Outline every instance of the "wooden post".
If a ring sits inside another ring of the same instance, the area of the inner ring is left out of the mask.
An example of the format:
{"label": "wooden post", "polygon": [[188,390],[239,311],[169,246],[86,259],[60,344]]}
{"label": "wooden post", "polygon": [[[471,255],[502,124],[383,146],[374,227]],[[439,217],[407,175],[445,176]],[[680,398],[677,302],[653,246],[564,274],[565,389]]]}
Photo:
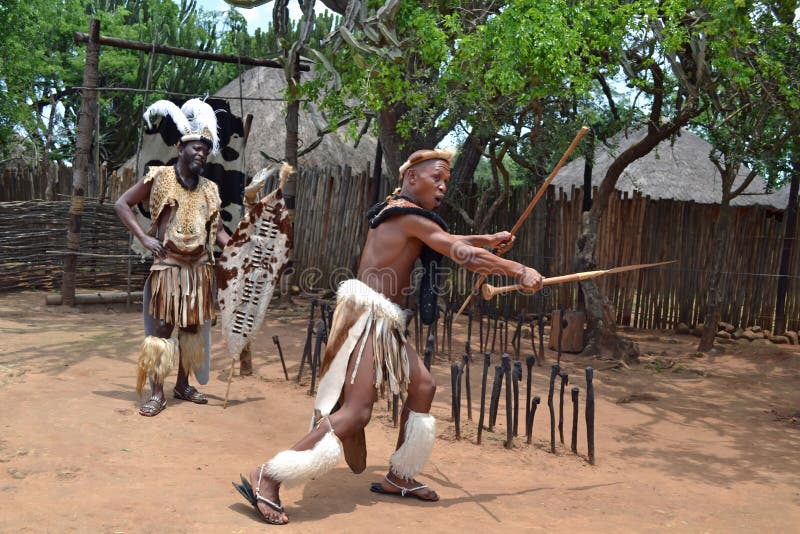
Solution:
{"label": "wooden post", "polygon": [[561,381],[560,385],[559,408],[559,414],[558,425],[559,437],[562,444],[564,443],[563,424],[563,414],[564,398],[565,388],[568,383],[569,378],[567,373],[560,373]]}
{"label": "wooden post", "polygon": [[529,414],[531,398],[532,386],[532,368],[535,362],[535,358],[534,355],[529,355],[526,357],[527,375],[527,382],[525,406],[526,435],[530,435],[529,420]]}
{"label": "wooden post", "polygon": [[490,365],[491,357],[490,352],[484,353],[484,358],[482,378],[481,395],[477,439],[476,443],[480,446],[483,427],[485,411],[485,397],[487,382],[488,369]]}
{"label": "wooden post", "polygon": [[[472,419],[472,402],[471,393],[470,370],[470,355],[468,351],[462,357],[463,361],[462,366],[464,370],[467,407],[467,419],[471,421]],[[469,348],[467,345],[467,349]]]}
{"label": "wooden post", "polygon": [[311,380],[309,392],[308,391],[309,396],[313,396],[315,392],[317,374],[318,372],[318,367],[321,363],[322,349],[322,343],[326,335],[325,320],[320,320],[317,325],[317,329],[313,356],[311,362]]}
{"label": "wooden post", "polygon": [[559,364],[553,364],[551,370],[551,371],[547,402],[550,416],[550,433],[551,453],[555,453],[555,417],[553,400],[555,380],[559,373],[560,369]]}
{"label": "wooden post", "polygon": [[272,338],[273,342],[276,346],[278,350],[281,363],[284,375],[286,380],[289,380],[288,374],[286,366],[284,357],[280,343],[279,336],[275,334]]}
{"label": "wooden post", "polygon": [[297,382],[300,383],[304,366],[307,359],[310,360],[311,354],[311,343],[314,327],[314,313],[317,303],[317,299],[313,299],[311,303],[309,320],[307,330],[306,340],[300,362],[297,378]]}
{"label": "wooden post", "polygon": [[503,370],[501,365],[495,365],[495,373],[492,392],[490,400],[489,413],[489,419],[488,430],[493,432],[499,405],[499,398],[502,390],[503,374]]}
{"label": "wooden post", "polygon": [[430,371],[435,343],[435,338],[433,335],[429,335],[425,346],[424,355],[424,364],[427,370]]}
{"label": "wooden post", "polygon": [[509,449],[513,447],[513,437],[514,433],[513,424],[513,403],[512,396],[513,385],[511,358],[509,354],[506,353],[502,355],[502,365],[505,384],[506,410],[506,420],[507,438],[505,444],[505,448]]}
{"label": "wooden post", "polygon": [[594,466],[595,461],[594,438],[594,428],[595,406],[593,383],[593,367],[587,367],[585,371],[586,373],[587,393],[585,413],[585,417],[587,428],[587,439],[589,463]]}
{"label": "wooden post", "polygon": [[518,436],[519,406],[519,386],[522,376],[522,369],[521,362],[515,361],[513,365],[512,379],[513,381],[513,435]]}
{"label": "wooden post", "polygon": [[528,419],[526,423],[528,428],[527,439],[527,444],[531,444],[532,440],[532,434],[534,421],[536,410],[540,402],[540,396],[534,396],[529,412]]}
{"label": "wooden post", "polygon": [[571,394],[573,407],[572,430],[571,441],[571,451],[577,454],[577,431],[578,421],[579,399],[579,388],[574,386],[571,390]]}
{"label": "wooden post", "polygon": [[76,149],[73,164],[72,197],[68,220],[66,248],[67,253],[64,258],[64,267],[61,292],[63,305],[74,306],[77,263],[77,253],[80,248],[81,223],[89,165],[92,135],[97,111],[97,84],[98,78],[100,21],[96,19],[90,19],[90,37],[87,45],[81,104],[76,135]]}

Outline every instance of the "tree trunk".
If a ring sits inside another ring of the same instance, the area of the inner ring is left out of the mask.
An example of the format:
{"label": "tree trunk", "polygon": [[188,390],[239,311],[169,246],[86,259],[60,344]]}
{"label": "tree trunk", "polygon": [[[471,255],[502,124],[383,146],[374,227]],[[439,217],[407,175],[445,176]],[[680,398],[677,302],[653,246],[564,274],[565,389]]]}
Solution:
{"label": "tree trunk", "polygon": [[793,173],[790,186],[789,200],[786,211],[786,222],[783,245],[780,262],[776,301],[776,316],[774,330],[774,335],[782,335],[786,329],[785,303],[788,281],[789,266],[793,242],[796,237],[795,232],[797,224],[798,200],[798,189],[800,185],[800,160],[793,162]]}
{"label": "tree trunk", "polygon": [[720,280],[725,251],[724,244],[730,228],[731,215],[730,200],[727,195],[723,193],[723,198],[720,208],[720,212],[714,230],[713,253],[703,332],[698,347],[698,351],[708,351],[712,349],[720,321],[720,310],[722,299],[720,292]]}
{"label": "tree trunk", "polygon": [[387,172],[395,179],[395,183],[399,183],[399,168],[407,158],[412,151],[404,147],[404,143],[397,130],[399,115],[402,111],[398,109],[400,105],[395,105],[391,107],[385,108],[379,112],[378,119],[380,134],[380,141],[384,154],[384,158],[387,164]]}
{"label": "tree trunk", "polygon": [[383,149],[379,140],[376,145],[376,152],[373,167],[373,173],[371,183],[371,201],[370,205],[374,205],[379,202],[380,198],[379,197],[382,173]]}
{"label": "tree trunk", "polygon": [[90,36],[87,48],[83,80],[82,100],[76,137],[76,148],[74,161],[71,206],[69,211],[67,241],[66,246],[68,252],[64,258],[64,268],[62,284],[62,301],[64,305],[74,306],[77,259],[80,243],[81,222],[92,140],[94,122],[93,111],[97,113],[97,91],[93,88],[97,87],[98,73],[100,22],[93,18],[90,22]]}
{"label": "tree trunk", "polygon": [[[588,325],[589,326],[583,355],[588,356],[608,352],[616,358],[629,363],[637,361],[640,352],[637,344],[619,336],[616,330],[615,313],[612,303],[601,293],[594,279],[590,279],[580,282]],[[581,233],[576,244],[575,266],[577,271],[595,270],[596,265],[594,257],[597,239],[597,220],[591,217],[591,211],[582,213],[582,222]]]}
{"label": "tree trunk", "polygon": [[52,142],[52,138],[54,126],[55,112],[55,100],[51,97],[50,115],[48,119],[48,125],[41,160],[41,171],[45,176],[46,188],[44,194],[44,199],[50,201],[54,200],[54,183],[57,178],[57,173],[50,172],[49,157],[49,147]]}

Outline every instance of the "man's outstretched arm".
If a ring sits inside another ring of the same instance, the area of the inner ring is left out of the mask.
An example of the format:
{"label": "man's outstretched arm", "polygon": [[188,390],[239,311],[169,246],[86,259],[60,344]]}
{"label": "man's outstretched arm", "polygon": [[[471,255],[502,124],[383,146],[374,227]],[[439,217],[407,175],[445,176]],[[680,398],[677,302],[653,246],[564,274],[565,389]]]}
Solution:
{"label": "man's outstretched arm", "polygon": [[[437,252],[447,256],[460,265],[474,272],[481,274],[499,274],[513,276],[528,290],[537,290],[541,288],[542,277],[537,271],[519,263],[499,257],[487,250],[470,244],[470,242],[482,242],[486,236],[459,236],[447,233],[431,220],[415,215],[405,215],[397,218],[401,229],[407,234],[420,240]],[[471,241],[465,237],[476,237]]]}

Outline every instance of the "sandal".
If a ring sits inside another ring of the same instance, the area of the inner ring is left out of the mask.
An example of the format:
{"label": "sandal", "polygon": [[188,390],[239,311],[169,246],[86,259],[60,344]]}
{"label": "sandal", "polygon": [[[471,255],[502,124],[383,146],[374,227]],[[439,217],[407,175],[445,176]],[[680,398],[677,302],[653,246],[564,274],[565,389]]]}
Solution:
{"label": "sandal", "polygon": [[152,417],[158,414],[166,408],[167,402],[165,398],[159,397],[153,394],[139,409],[139,414],[146,417]]}
{"label": "sandal", "polygon": [[200,393],[196,388],[188,384],[181,392],[176,385],[173,391],[175,398],[192,402],[198,404],[207,404],[208,401],[204,394]]}
{"label": "sandal", "polygon": [[395,483],[386,476],[384,478],[387,483],[401,491],[395,492],[385,490],[380,482],[375,482],[371,484],[370,491],[381,494],[399,496],[404,498],[413,497],[422,501],[433,502],[439,500],[438,495],[434,492],[435,499],[423,497],[415,492],[428,488],[428,486],[424,484],[419,484],[413,487],[405,487]]}
{"label": "sandal", "polygon": [[[271,519],[265,516],[258,507],[258,502],[260,501],[266,504],[272,510],[279,513],[284,513],[284,508],[280,503],[276,503],[260,495],[258,487],[254,493],[251,483],[240,474],[241,485],[232,482],[233,485],[239,492],[256,510],[258,514],[266,523],[274,525],[283,525],[287,523]],[[265,466],[263,464],[259,473],[259,483]]]}

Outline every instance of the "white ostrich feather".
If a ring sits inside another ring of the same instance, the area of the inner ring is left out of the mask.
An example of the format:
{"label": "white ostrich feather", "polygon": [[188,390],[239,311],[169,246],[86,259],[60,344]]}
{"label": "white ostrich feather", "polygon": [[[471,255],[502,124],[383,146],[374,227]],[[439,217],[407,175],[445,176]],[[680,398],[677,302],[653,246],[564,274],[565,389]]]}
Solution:
{"label": "white ostrich feather", "polygon": [[172,102],[168,100],[158,100],[146,109],[143,116],[149,128],[153,128],[150,121],[151,116],[158,115],[165,117],[169,115],[172,119],[181,135],[185,135],[191,131],[191,126],[184,113]]}
{"label": "white ostrich feather", "polygon": [[212,153],[218,152],[219,144],[216,114],[209,104],[195,98],[187,101],[181,108],[181,110],[189,122],[193,133],[201,133],[205,127],[210,131],[212,143]]}

